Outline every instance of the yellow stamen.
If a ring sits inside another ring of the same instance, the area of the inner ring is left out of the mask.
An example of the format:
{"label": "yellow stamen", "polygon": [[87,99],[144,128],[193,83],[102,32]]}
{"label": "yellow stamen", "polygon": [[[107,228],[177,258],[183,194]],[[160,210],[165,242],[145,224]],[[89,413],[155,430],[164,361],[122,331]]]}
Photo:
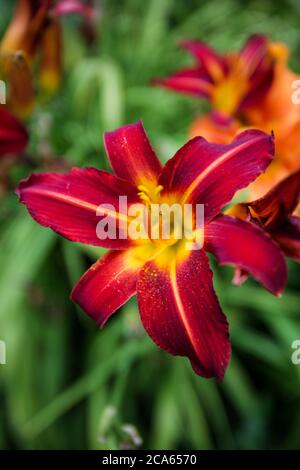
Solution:
{"label": "yellow stamen", "polygon": [[138,188],[141,192],[148,193],[148,195],[150,191],[149,190],[146,186],[142,185],[138,185],[137,189]]}
{"label": "yellow stamen", "polygon": [[141,199],[145,202],[150,204],[151,202],[151,200],[149,196],[143,192],[139,192],[138,195],[140,198]]}
{"label": "yellow stamen", "polygon": [[158,185],[155,189],[154,194],[155,192],[155,196],[158,196],[160,193],[164,188],[162,185]]}
{"label": "yellow stamen", "polygon": [[158,201],[157,200],[160,194],[163,189],[163,185],[159,185],[153,188],[140,184],[142,185],[138,185],[138,191],[139,189],[138,195],[142,201],[144,201],[147,205],[153,203],[157,203]]}

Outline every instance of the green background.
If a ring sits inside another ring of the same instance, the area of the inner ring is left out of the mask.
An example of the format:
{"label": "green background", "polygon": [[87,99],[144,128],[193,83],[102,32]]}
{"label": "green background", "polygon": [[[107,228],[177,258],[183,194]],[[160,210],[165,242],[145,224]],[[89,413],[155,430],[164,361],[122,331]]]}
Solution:
{"label": "green background", "polygon": [[[52,99],[44,97],[28,122],[31,138],[27,156],[9,169],[9,190],[0,197],[0,339],[7,343],[7,365],[0,365],[0,448],[8,449],[118,449],[137,445],[142,440],[141,447],[151,449],[231,449],[298,448],[300,444],[300,367],[291,363],[291,342],[300,338],[299,265],[289,262],[289,285],[281,299],[277,299],[251,280],[238,289],[230,284],[233,269],[214,266],[216,291],[230,323],[233,357],[223,382],[203,379],[195,375],[186,359],[172,357],[157,348],[142,329],[135,298],[114,315],[102,331],[68,299],[72,287],[90,264],[102,254],[101,250],[69,242],[33,222],[24,206],[19,206],[13,190],[19,180],[33,171],[64,168],[72,165],[108,168],[102,138],[102,132],[142,118],[159,157],[165,162],[187,139],[187,130],[193,118],[208,109],[205,102],[149,86],[151,77],[164,76],[181,66],[192,62],[188,55],[177,48],[178,39],[193,37],[207,41],[221,52],[240,48],[250,33],[261,32],[288,44],[292,51],[291,66],[300,72],[300,6],[298,1],[178,0],[110,0],[97,3],[102,7],[97,27],[98,39],[88,48],[78,32],[79,18],[64,18],[64,36],[65,76],[60,92]],[[0,28],[3,33],[9,20],[14,2],[1,0]]]}

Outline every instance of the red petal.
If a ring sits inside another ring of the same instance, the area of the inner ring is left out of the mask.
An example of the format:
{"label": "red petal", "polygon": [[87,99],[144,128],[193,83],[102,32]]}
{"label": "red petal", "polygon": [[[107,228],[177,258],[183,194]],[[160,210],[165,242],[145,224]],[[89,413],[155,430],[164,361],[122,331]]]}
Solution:
{"label": "red petal", "polygon": [[291,216],[283,227],[271,233],[271,234],[276,240],[279,244],[281,248],[287,256],[293,259],[298,262],[300,262],[300,217],[295,216]]}
{"label": "red petal", "polygon": [[248,40],[240,54],[239,58],[241,61],[241,67],[245,75],[248,76],[250,89],[245,98],[241,103],[240,108],[241,109],[255,105],[263,98],[271,86],[274,76],[274,63],[270,58],[268,50],[268,39],[263,35],[253,35]]}
{"label": "red petal", "polygon": [[198,41],[189,40],[181,41],[181,45],[196,57],[204,71],[215,81],[218,81],[224,74],[226,69],[224,59],[205,43]]}
{"label": "red petal", "polygon": [[231,200],[236,191],[245,187],[267,168],[273,157],[274,152],[273,137],[258,130],[251,130],[240,133],[230,145],[213,144],[200,137],[196,137],[183,146],[165,166],[160,177],[160,182],[168,192],[182,193],[182,202],[205,204],[205,219],[210,219],[219,213],[220,209]]}
{"label": "red petal", "polygon": [[78,13],[90,18],[95,15],[95,10],[92,6],[87,4],[82,1],[78,0],[59,0],[53,7],[51,11],[54,15],[59,16],[60,16],[72,13]]}
{"label": "red petal", "polygon": [[100,204],[110,204],[115,207],[115,212],[111,214],[112,219],[117,219],[116,227],[119,227],[119,219],[124,219],[126,210],[122,214],[118,214],[119,204],[119,195],[128,195],[128,206],[132,203],[140,202],[136,195],[136,189],[129,183],[120,179],[109,173],[92,168],[79,169],[74,168],[66,174],[48,173],[31,175],[28,179],[21,181],[16,193],[20,196],[20,202],[25,204],[33,218],[43,226],[51,228],[58,233],[68,239],[78,242],[118,249],[127,247],[132,243],[127,239],[109,239],[101,240],[97,237],[96,228],[102,217],[96,214],[97,209]]}
{"label": "red petal", "polygon": [[136,287],[137,277],[142,264],[128,262],[131,255],[131,250],[123,251],[112,251],[108,253],[95,263],[83,276],[74,288],[71,295],[72,300],[79,304],[83,310],[103,327],[108,318],[132,296],[136,293]]}
{"label": "red petal", "polygon": [[240,58],[243,60],[243,64],[247,70],[247,74],[249,77],[256,72],[257,67],[261,64],[261,61],[267,57],[268,47],[268,42],[267,38],[263,35],[258,34],[250,37],[246,43],[240,54]]}
{"label": "red petal", "polygon": [[250,80],[249,91],[244,98],[241,103],[239,107],[239,111],[243,111],[244,109],[252,107],[255,105],[259,105],[259,103],[265,96],[269,90],[273,82],[274,76],[274,65],[271,63],[263,63],[255,72],[253,76]]}
{"label": "red petal", "polygon": [[284,223],[288,215],[293,213],[300,201],[300,169],[299,171],[282,180],[262,198],[248,204],[252,209],[251,213],[258,216],[258,218],[263,224],[269,228],[279,226]]}
{"label": "red petal", "polygon": [[231,265],[235,266],[249,273],[267,289],[277,296],[284,290],[287,279],[287,271],[284,258],[279,248],[272,240],[270,236],[255,224],[229,216],[218,216],[205,227],[205,249],[213,253],[216,257],[220,264]]}
{"label": "red petal", "polygon": [[7,154],[10,154],[20,152],[24,150],[27,144],[28,140],[28,135],[26,130],[22,124],[11,114],[2,106],[0,104],[0,156]]}
{"label": "red petal", "polygon": [[136,123],[124,126],[112,132],[105,132],[104,137],[106,150],[112,167],[117,176],[132,182],[134,185],[145,184],[151,182],[155,184],[161,171],[161,164],[152,148],[145,131],[140,121]]}
{"label": "red petal", "polygon": [[214,377],[222,378],[230,358],[230,346],[227,321],[222,312],[212,285],[212,273],[209,267],[208,259],[203,251],[190,251],[189,257],[182,261],[171,260],[169,266],[161,266],[156,260],[148,262],[142,270],[137,285],[138,304],[142,321],[147,332],[158,346],[172,354],[188,357],[196,373],[205,377]]}
{"label": "red petal", "polygon": [[210,96],[213,86],[208,75],[204,73],[199,69],[184,69],[175,73],[164,79],[156,79],[152,80],[152,84],[162,86],[166,88],[171,89],[176,91],[190,94],[194,96],[208,98]]}

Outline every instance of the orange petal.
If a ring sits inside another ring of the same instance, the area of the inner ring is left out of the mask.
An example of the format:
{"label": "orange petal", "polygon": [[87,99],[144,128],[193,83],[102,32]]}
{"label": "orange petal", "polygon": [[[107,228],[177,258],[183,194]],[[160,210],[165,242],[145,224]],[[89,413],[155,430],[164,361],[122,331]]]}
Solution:
{"label": "orange petal", "polygon": [[58,19],[53,19],[46,28],[41,38],[41,53],[40,76],[41,85],[46,91],[51,93],[57,89],[61,80],[62,70],[62,48],[61,27]]}
{"label": "orange petal", "polygon": [[189,138],[193,138],[199,136],[203,137],[210,142],[221,144],[227,144],[231,143],[233,139],[236,135],[242,128],[241,124],[237,120],[233,119],[226,122],[216,121],[211,114],[210,115],[198,118],[193,122],[189,131]]}
{"label": "orange petal", "polygon": [[8,107],[13,111],[13,113],[22,118],[28,116],[32,111],[34,104],[34,96],[33,79],[30,66],[27,59],[27,56],[21,53],[15,53],[3,57],[1,61],[1,67],[2,73],[9,85]]}
{"label": "orange petal", "polygon": [[30,3],[30,0],[19,0],[16,6],[15,12],[13,17],[5,33],[0,45],[0,49],[1,53],[9,53],[19,51],[23,46],[23,42],[26,36],[27,31],[30,20],[32,16],[32,11]]}

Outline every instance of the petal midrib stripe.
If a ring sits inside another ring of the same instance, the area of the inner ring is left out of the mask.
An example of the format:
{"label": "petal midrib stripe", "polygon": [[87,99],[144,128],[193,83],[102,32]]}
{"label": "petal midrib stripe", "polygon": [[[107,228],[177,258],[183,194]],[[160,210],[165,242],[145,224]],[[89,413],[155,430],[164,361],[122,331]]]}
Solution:
{"label": "petal midrib stripe", "polygon": [[210,93],[213,89],[213,85],[210,83],[204,80],[199,78],[186,77],[182,77],[178,76],[180,77],[173,77],[177,82],[184,86],[187,85],[196,89],[200,91],[204,91],[208,93]]}
{"label": "petal midrib stripe", "polygon": [[178,288],[176,272],[176,260],[173,260],[170,266],[170,279],[176,306],[182,323],[186,332],[195,352],[195,353],[198,358],[197,345],[194,338],[192,329],[189,324],[181,298],[180,293]]}
{"label": "petal midrib stripe", "polygon": [[[141,172],[141,169],[136,167],[135,164],[136,160],[136,156],[132,150],[131,146],[129,145],[126,133],[123,134],[123,139],[126,143],[124,150],[132,163],[130,166],[132,170],[132,175],[134,179],[136,185],[147,183],[149,180],[157,183],[158,176],[155,174],[150,166],[145,168],[143,163],[143,172]],[[156,155],[152,147],[150,141],[149,143],[150,148],[156,158]],[[145,159],[145,163],[148,161]]]}
{"label": "petal midrib stripe", "polygon": [[265,136],[262,136],[244,143],[232,149],[225,153],[219,158],[215,160],[203,171],[196,178],[187,189],[184,193],[182,200],[183,204],[187,202],[193,192],[196,188],[211,172],[217,168],[226,161],[233,157],[238,153],[243,150],[251,146],[255,143],[265,138]]}
{"label": "petal midrib stripe", "polygon": [[[31,188],[27,190],[23,190],[23,192],[31,193],[35,193],[42,196],[47,196],[63,202],[73,204],[74,206],[89,210],[95,214],[100,216],[99,211],[99,205],[87,202],[80,199],[72,196],[68,196],[57,192]],[[110,216],[124,221],[128,221],[128,216],[124,214],[120,213],[116,211],[112,211],[106,208],[102,208],[103,215]],[[97,213],[98,210],[98,215]]]}

